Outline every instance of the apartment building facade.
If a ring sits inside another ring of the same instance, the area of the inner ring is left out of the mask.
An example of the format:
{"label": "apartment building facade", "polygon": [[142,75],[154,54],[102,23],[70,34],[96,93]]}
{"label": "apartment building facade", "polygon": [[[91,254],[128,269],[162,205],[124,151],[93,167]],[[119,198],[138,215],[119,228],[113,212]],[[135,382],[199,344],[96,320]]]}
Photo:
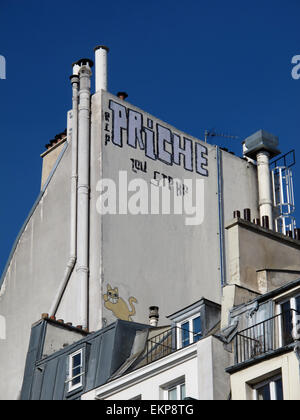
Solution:
{"label": "apartment building facade", "polygon": [[[93,338],[99,337],[98,352],[104,332],[117,322],[132,323],[132,344],[124,344],[126,350],[100,382],[93,381],[73,398],[101,397],[118,397],[115,389],[94,391],[110,381],[115,384],[145,371],[145,379],[154,365],[163,371],[164,362],[169,360],[174,371],[171,379],[167,373],[155,396],[180,394],[199,399],[224,399],[230,395],[229,374],[225,372],[233,353],[220,331],[232,331],[231,310],[252,300],[294,279],[300,269],[299,256],[299,232],[290,216],[282,210],[283,202],[277,203],[278,192],[286,192],[282,178],[289,180],[290,169],[286,165],[271,172],[269,162],[280,154],[277,138],[261,130],[245,140],[242,157],[236,156],[202,140],[194,138],[126,101],[124,91],[115,96],[107,91],[107,47],[100,46],[95,49],[95,93],[91,88],[91,76],[94,63],[89,59],[82,59],[74,64],[71,77],[72,109],[67,114],[67,130],[48,143],[43,154],[43,168],[41,192],[15,243],[0,282],[0,362],[1,368],[0,399],[69,398],[65,391],[67,383],[78,380],[69,373],[73,369],[82,373],[83,362],[93,350]],[[130,356],[134,343],[138,348],[140,336],[149,334],[149,307],[159,307],[159,322],[168,332],[167,355],[129,373],[124,370],[119,378],[112,378]],[[53,335],[50,353],[41,351],[42,337],[58,322],[62,338],[67,330],[72,334],[66,341]],[[50,375],[55,379],[54,371],[61,373],[65,386],[46,381],[51,392],[42,388],[44,379]],[[56,352],[65,352],[69,345],[73,346],[70,361],[63,355],[57,367]],[[199,325],[204,326],[217,317],[220,326],[212,325],[199,335]],[[41,329],[35,342],[30,329],[37,321]],[[85,355],[77,348],[76,337],[85,343]],[[191,383],[182,372],[186,368],[194,378]],[[185,311],[188,307],[188,312],[197,309],[190,320]],[[266,269],[282,273],[272,277]],[[207,348],[207,363],[202,362]],[[109,338],[107,346],[112,346],[113,338]],[[211,383],[203,387],[203,378]],[[185,366],[179,375],[181,361]],[[122,352],[123,345],[120,341],[118,349]]]}

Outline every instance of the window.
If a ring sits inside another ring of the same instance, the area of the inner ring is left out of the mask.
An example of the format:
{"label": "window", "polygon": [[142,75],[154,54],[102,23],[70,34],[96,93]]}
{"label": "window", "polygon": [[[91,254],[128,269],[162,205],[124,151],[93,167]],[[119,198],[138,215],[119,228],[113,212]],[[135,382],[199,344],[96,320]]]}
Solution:
{"label": "window", "polygon": [[82,386],[83,384],[82,379],[83,381],[83,351],[82,349],[78,351],[69,356],[69,377],[67,381],[68,383],[68,388],[69,392],[70,392]]}
{"label": "window", "polygon": [[267,400],[284,400],[283,395],[283,387],[281,374],[268,380],[260,383],[254,386],[253,388],[254,396],[254,400],[260,401]]}
{"label": "window", "polygon": [[180,347],[185,347],[200,340],[202,337],[202,330],[201,317],[198,315],[178,325],[178,342],[180,343]]}
{"label": "window", "polygon": [[282,341],[281,345],[284,346],[292,343],[296,338],[300,337],[300,329],[299,325],[300,321],[300,295],[296,296],[288,299],[289,300],[284,301],[280,304],[281,322],[281,337]]}
{"label": "window", "polygon": [[183,381],[174,384],[163,387],[164,396],[164,400],[174,400],[172,401],[180,400],[184,400],[186,397],[186,386],[184,381],[182,380]]}
{"label": "window", "polygon": [[142,394],[138,395],[130,399],[130,400],[134,401],[135,400],[142,400],[142,395],[140,395]]}

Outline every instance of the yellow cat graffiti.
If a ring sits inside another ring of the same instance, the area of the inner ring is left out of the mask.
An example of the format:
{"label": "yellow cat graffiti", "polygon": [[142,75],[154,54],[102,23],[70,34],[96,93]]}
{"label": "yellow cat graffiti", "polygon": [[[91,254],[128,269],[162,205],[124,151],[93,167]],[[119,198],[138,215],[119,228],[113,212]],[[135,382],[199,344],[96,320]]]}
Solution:
{"label": "yellow cat graffiti", "polygon": [[137,299],[131,296],[128,301],[131,308],[131,312],[127,304],[119,295],[118,287],[113,289],[108,283],[107,288],[107,294],[104,294],[103,296],[105,304],[105,308],[113,312],[114,315],[119,319],[128,321],[132,321],[132,317],[136,314],[136,309],[133,303],[138,303]]}

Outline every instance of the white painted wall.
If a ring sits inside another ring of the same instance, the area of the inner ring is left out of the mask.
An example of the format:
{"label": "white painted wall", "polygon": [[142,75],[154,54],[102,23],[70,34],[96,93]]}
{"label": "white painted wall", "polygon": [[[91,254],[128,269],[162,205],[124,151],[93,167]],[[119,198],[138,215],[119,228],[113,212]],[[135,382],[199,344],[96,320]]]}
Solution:
{"label": "white painted wall", "polygon": [[199,400],[226,400],[230,393],[229,376],[224,371],[229,364],[229,356],[223,347],[222,343],[213,337],[207,337],[197,343],[150,364],[111,382],[97,389],[95,389],[83,395],[82,400],[93,400],[97,399],[114,400],[129,400],[141,396],[142,400],[161,400],[166,399],[166,395],[164,391],[168,386],[184,379],[186,386],[186,396],[192,398]]}
{"label": "white painted wall", "polygon": [[4,316],[0,315],[0,340],[5,340],[6,338],[6,320]]}
{"label": "white painted wall", "polygon": [[[208,144],[209,175],[205,180],[205,219],[201,226],[186,226],[181,216],[99,216],[96,206],[99,195],[96,186],[101,177],[116,179],[119,170],[128,170],[129,180],[136,177],[131,168],[131,157],[145,162],[145,152],[126,146],[120,148],[104,143],[105,137],[104,113],[108,108],[108,100],[121,101],[117,98],[105,92],[98,92],[92,99],[91,148],[90,253],[89,293],[89,326],[92,331],[101,328],[103,318],[109,323],[116,321],[116,316],[104,307],[103,296],[108,284],[119,289],[120,296],[128,306],[131,295],[137,299],[135,321],[148,323],[149,306],[160,306],[160,324],[167,323],[166,316],[204,297],[220,304],[221,297],[217,180],[216,149]],[[0,399],[16,399],[20,391],[31,326],[45,312],[49,312],[62,280],[70,254],[69,244],[70,232],[71,149],[69,146],[44,195],[27,224],[13,255],[0,290],[0,312],[7,322],[2,321],[0,347],[0,364],[5,367],[1,370]],[[254,169],[247,162],[228,154],[224,154],[224,191],[225,221],[231,219],[233,210],[247,207],[257,208],[257,187]],[[78,313],[81,298],[75,267],[56,316],[77,326],[80,320]],[[147,159],[148,171],[144,178],[150,182],[155,170],[181,180],[191,176],[198,179],[198,175],[185,170],[181,167]],[[141,112],[145,119],[152,118],[154,125],[160,124],[200,144],[199,140],[187,135],[131,105],[126,103],[130,109]]]}

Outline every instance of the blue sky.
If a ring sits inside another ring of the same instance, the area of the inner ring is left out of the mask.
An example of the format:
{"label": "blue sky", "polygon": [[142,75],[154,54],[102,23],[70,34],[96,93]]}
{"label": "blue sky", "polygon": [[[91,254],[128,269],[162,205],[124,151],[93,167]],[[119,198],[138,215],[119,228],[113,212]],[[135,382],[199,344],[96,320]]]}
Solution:
{"label": "blue sky", "polygon": [[[7,64],[7,80],[0,80],[0,169],[2,197],[0,211],[0,272],[2,272],[15,238],[40,191],[41,155],[47,142],[66,127],[66,111],[71,108],[71,89],[69,83],[72,62],[83,57],[93,58],[93,47],[99,44],[109,45],[109,90],[113,93],[125,89],[129,94],[129,101],[182,130],[202,139],[205,127],[245,138],[261,128],[279,136],[282,153],[296,149],[296,160],[300,154],[300,81],[291,77],[293,55],[300,55],[300,33],[299,28],[300,0],[226,0],[186,0],[182,2],[175,0],[82,1],[74,0],[0,0],[0,55],[5,56]],[[300,225],[300,168],[297,164],[294,168],[294,178],[298,220]],[[215,143],[227,147],[240,155],[241,148],[238,140],[216,139]]]}

